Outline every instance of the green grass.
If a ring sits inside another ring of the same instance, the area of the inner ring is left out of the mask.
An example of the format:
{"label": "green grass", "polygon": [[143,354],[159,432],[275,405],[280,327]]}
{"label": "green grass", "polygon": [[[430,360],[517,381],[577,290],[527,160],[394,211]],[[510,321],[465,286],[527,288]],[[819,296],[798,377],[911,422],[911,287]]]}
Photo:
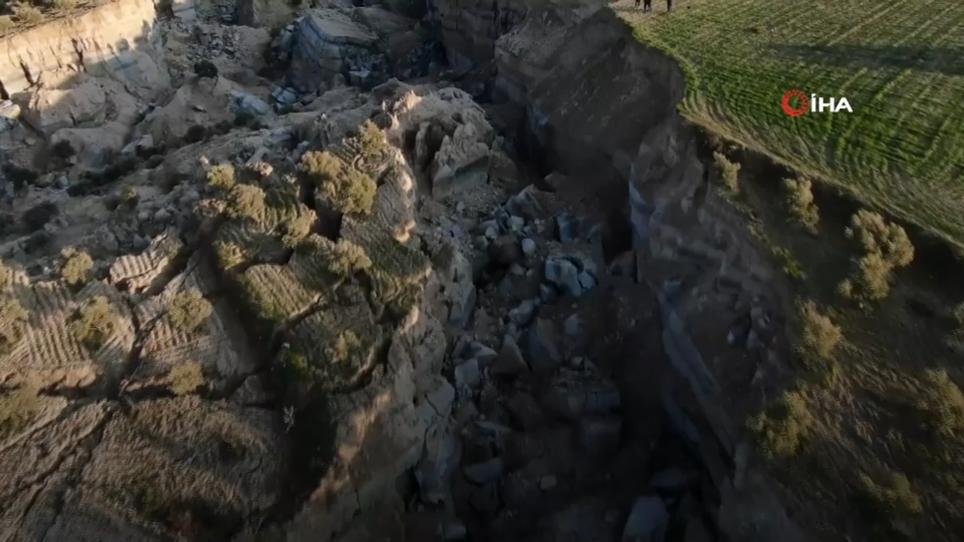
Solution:
{"label": "green grass", "polygon": [[[661,3],[653,15],[636,12],[628,0],[620,0],[613,8],[633,26],[637,38],[677,58],[687,78],[687,93],[679,109],[688,119],[756,150],[763,151],[798,170],[844,188],[863,200],[964,248],[964,3],[959,0],[847,0],[807,2],[792,0],[681,0],[670,14],[663,13]],[[855,113],[811,114],[796,118],[785,116],[779,105],[784,91],[795,88],[826,97],[847,97]]]}

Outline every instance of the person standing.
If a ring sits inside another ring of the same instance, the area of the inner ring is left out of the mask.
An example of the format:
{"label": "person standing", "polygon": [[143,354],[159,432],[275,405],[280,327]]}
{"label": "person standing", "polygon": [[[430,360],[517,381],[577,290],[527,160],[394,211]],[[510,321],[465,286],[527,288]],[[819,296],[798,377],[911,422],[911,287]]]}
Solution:
{"label": "person standing", "polygon": [[[634,2],[636,10],[637,9],[639,9],[640,5],[640,0],[635,0]],[[645,11],[645,8],[644,9]]]}
{"label": "person standing", "polygon": [[667,0],[667,12],[670,12],[672,8],[672,0]]}
{"label": "person standing", "polygon": [[651,12],[652,10],[652,0],[643,0],[643,12]]}

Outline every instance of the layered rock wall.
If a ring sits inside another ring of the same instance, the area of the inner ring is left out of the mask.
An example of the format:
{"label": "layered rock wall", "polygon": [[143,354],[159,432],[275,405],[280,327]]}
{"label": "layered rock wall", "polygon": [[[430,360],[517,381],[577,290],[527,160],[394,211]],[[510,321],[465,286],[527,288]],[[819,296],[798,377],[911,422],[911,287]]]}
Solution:
{"label": "layered rock wall", "polygon": [[62,87],[79,73],[108,76],[133,86],[146,89],[168,84],[166,72],[150,53],[155,47],[155,8],[152,0],[116,0],[100,4],[76,16],[55,20],[43,25],[0,39],[0,87],[8,96],[23,91],[33,85],[42,85],[48,88]]}

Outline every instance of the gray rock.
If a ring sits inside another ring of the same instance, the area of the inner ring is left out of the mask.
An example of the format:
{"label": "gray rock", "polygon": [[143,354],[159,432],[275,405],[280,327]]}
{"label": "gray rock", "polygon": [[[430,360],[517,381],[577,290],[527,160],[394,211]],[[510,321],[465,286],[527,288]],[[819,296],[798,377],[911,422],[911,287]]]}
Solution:
{"label": "gray rock", "polygon": [[552,286],[545,284],[540,284],[539,288],[540,292],[540,299],[543,304],[548,304],[555,300],[557,296],[557,292]]}
{"label": "gray rock", "polygon": [[465,348],[463,355],[466,358],[474,358],[477,360],[480,367],[486,367],[498,358],[498,353],[493,349],[477,341],[474,341]]}
{"label": "gray rock", "polygon": [[527,343],[529,359],[534,371],[550,371],[561,365],[563,358],[559,348],[559,341],[552,322],[538,317],[529,329],[527,335]]}
{"label": "gray rock", "polygon": [[165,208],[166,209],[160,209],[154,214],[153,219],[156,222],[161,223],[165,223],[169,221],[171,217],[171,211]]}
{"label": "gray rock", "polygon": [[584,289],[579,280],[580,272],[577,266],[571,260],[557,256],[550,256],[545,260],[544,271],[545,279],[559,290],[567,295],[575,297],[582,295]]}
{"label": "gray rock", "polygon": [[540,201],[539,196],[542,192],[537,189],[534,185],[530,185],[512,197],[506,203],[506,209],[511,213],[528,219],[532,219],[544,213],[544,207]]}
{"label": "gray rock", "polygon": [[536,242],[530,238],[524,238],[521,242],[522,253],[526,256],[532,256],[536,252],[537,248]]}
{"label": "gray rock", "polygon": [[623,532],[622,542],[663,542],[669,520],[669,515],[662,500],[657,497],[648,496],[637,498],[627,519]]}
{"label": "gray rock", "polygon": [[527,326],[535,314],[536,306],[532,300],[525,300],[509,311],[509,319],[518,326]]}
{"label": "gray rock", "polygon": [[475,286],[468,281],[462,281],[462,287],[453,295],[453,299],[449,314],[448,323],[456,328],[461,329],[466,326],[474,310],[477,298],[477,292]]}
{"label": "gray rock", "polygon": [[569,337],[578,337],[582,332],[584,328],[584,324],[581,318],[578,314],[572,314],[563,321],[563,328],[564,334]]}
{"label": "gray rock", "polygon": [[523,373],[529,370],[528,366],[515,339],[510,335],[506,335],[498,356],[491,368],[491,373],[495,375],[504,376],[515,376]]}
{"label": "gray rock", "polygon": [[581,271],[578,276],[578,281],[583,290],[590,290],[596,286],[596,279],[590,273],[586,271]]}
{"label": "gray rock", "polygon": [[521,217],[513,215],[509,217],[508,222],[508,228],[513,232],[519,233],[524,227],[525,225],[525,219]]}
{"label": "gray rock", "polygon": [[556,222],[559,241],[566,243],[576,241],[579,235],[579,220],[567,214],[556,216]]}
{"label": "gray rock", "polygon": [[504,469],[504,464],[502,458],[496,457],[486,461],[469,465],[463,467],[463,472],[468,480],[477,484],[482,485],[497,481],[502,476]]}
{"label": "gray rock", "polygon": [[271,108],[261,99],[251,94],[234,89],[231,93],[231,108],[236,113],[254,116],[260,116],[268,114]]}
{"label": "gray rock", "polygon": [[450,489],[450,480],[457,467],[461,449],[461,444],[458,438],[448,430],[440,430],[437,434],[431,435],[426,438],[422,456],[414,469],[414,476],[419,489],[419,496],[424,503],[440,504],[448,500]]}
{"label": "gray rock", "polygon": [[477,388],[481,385],[481,374],[477,360],[473,358],[463,362],[455,367],[453,372],[457,390],[473,390]]}

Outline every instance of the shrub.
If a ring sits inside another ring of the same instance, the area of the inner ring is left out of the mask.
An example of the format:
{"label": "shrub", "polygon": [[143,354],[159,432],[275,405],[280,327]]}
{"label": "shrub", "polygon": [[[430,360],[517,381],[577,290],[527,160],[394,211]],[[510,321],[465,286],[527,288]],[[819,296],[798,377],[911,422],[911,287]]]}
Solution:
{"label": "shrub", "polygon": [[130,208],[135,208],[139,200],[139,195],[135,188],[131,186],[126,186],[120,194],[119,201],[125,205]]}
{"label": "shrub", "polygon": [[330,362],[338,364],[346,364],[353,360],[357,359],[365,354],[365,348],[357,334],[350,330],[346,330],[339,333],[335,340],[326,346],[324,351],[326,357]]}
{"label": "shrub", "polygon": [[89,280],[91,271],[94,263],[88,252],[71,249],[66,249],[63,254],[65,258],[61,268],[61,276],[68,285],[75,288],[83,285]]}
{"label": "shrub", "polygon": [[859,492],[874,511],[883,517],[892,518],[896,516],[919,513],[923,510],[921,500],[914,490],[908,478],[901,472],[887,472],[879,483],[866,474],[861,473]]}
{"label": "shrub", "polygon": [[348,240],[342,239],[336,243],[326,238],[315,236],[299,248],[302,250],[310,252],[312,256],[319,259],[326,271],[340,278],[347,278],[358,272],[369,269],[372,264],[364,249]]}
{"label": "shrub", "polygon": [[308,151],[302,156],[299,168],[305,173],[317,184],[335,179],[344,168],[342,161],[333,154],[328,151]]}
{"label": "shrub", "polygon": [[218,240],[214,244],[215,253],[219,264],[222,269],[228,270],[237,266],[244,262],[247,258],[243,248],[235,242],[226,242]]}
{"label": "shrub", "polygon": [[309,151],[302,157],[300,168],[317,185],[323,198],[338,211],[345,214],[366,214],[370,213],[377,187],[375,181],[369,176],[351,167],[347,166],[338,158],[328,151]]}
{"label": "shrub", "polygon": [[97,296],[86,302],[74,315],[68,324],[68,328],[81,343],[90,350],[94,351],[100,348],[108,339],[115,330],[117,325],[117,317],[106,297]]}
{"label": "shrub", "polygon": [[352,168],[348,168],[347,174],[337,177],[337,181],[325,183],[321,188],[322,196],[336,209],[345,214],[370,214],[377,186],[374,180],[369,176]]}
{"label": "shrub", "polygon": [[916,406],[925,418],[925,424],[934,434],[942,437],[951,438],[964,429],[964,395],[961,390],[950,378],[945,370],[926,370],[923,376],[924,389],[917,400]]}
{"label": "shrub", "polygon": [[2,15],[0,18],[0,34],[8,32],[14,29],[16,25],[13,20],[11,16],[7,15]]}
{"label": "shrub", "polygon": [[38,8],[26,3],[18,3],[13,6],[13,9],[14,16],[20,24],[32,25],[40,23],[44,18],[43,14]]}
{"label": "shrub", "polygon": [[730,161],[725,155],[719,152],[713,152],[715,166],[722,181],[729,191],[734,194],[739,193],[739,184],[738,175],[742,165]]}
{"label": "shrub", "polygon": [[23,323],[28,319],[28,314],[16,299],[10,298],[5,299],[0,299],[0,355],[4,355],[10,352],[13,347],[21,338],[23,329]]}
{"label": "shrub", "polygon": [[208,186],[218,190],[227,192],[233,188],[236,184],[235,169],[230,163],[224,163],[213,166],[209,169],[206,176]]}
{"label": "shrub", "polygon": [[209,318],[213,311],[211,303],[205,299],[196,288],[185,292],[179,293],[172,298],[168,307],[168,318],[172,326],[179,331],[190,333],[194,331]]}
{"label": "shrub", "polygon": [[362,156],[368,160],[380,156],[386,147],[387,143],[384,133],[371,120],[367,120],[360,128],[357,138],[359,143]]}
{"label": "shrub", "polygon": [[292,350],[288,350],[283,357],[283,366],[289,378],[297,382],[308,383],[313,379],[314,372],[308,361],[307,357],[302,353]]}
{"label": "shrub", "polygon": [[887,222],[880,214],[865,210],[861,210],[854,215],[845,231],[847,238],[854,240],[864,253],[854,259],[853,270],[850,278],[839,285],[838,290],[845,297],[859,299],[877,300],[885,298],[890,293],[893,271],[898,268],[907,266],[913,261],[915,250],[905,230],[899,225]]}
{"label": "shrub", "polygon": [[806,280],[807,275],[801,264],[791,251],[782,247],[775,247],[772,252],[779,262],[784,273],[789,277],[800,282]]}
{"label": "shrub", "polygon": [[265,192],[259,187],[248,184],[238,184],[232,188],[228,196],[227,209],[228,216],[235,218],[248,219],[256,221],[263,217],[265,210]]}
{"label": "shrub", "polygon": [[766,411],[750,419],[748,426],[756,435],[762,451],[768,458],[789,457],[795,455],[809,432],[813,422],[813,418],[802,395],[797,392],[785,392],[778,402]]}
{"label": "shrub", "polygon": [[818,224],[820,219],[819,210],[815,202],[812,190],[812,181],[806,178],[788,179],[782,180],[785,191],[786,204],[792,217],[810,233],[816,234]]}
{"label": "shrub", "polygon": [[29,384],[0,395],[0,439],[3,439],[22,430],[32,421],[40,407],[37,387]]}
{"label": "shrub", "polygon": [[914,259],[914,248],[904,228],[897,224],[887,222],[880,214],[865,210],[860,210],[851,218],[851,224],[845,231],[847,237],[857,241],[866,253],[878,253],[889,263],[895,267],[903,267],[909,265]]}
{"label": "shrub", "polygon": [[169,374],[169,387],[174,394],[180,396],[192,393],[204,386],[205,381],[201,364],[194,361],[179,364],[172,368]]}
{"label": "shrub", "polygon": [[799,312],[802,323],[802,331],[801,338],[804,348],[822,358],[829,358],[843,337],[841,329],[833,323],[829,317],[819,312],[815,303],[808,301],[800,306]]}
{"label": "shrub", "polygon": [[282,243],[287,247],[292,248],[311,233],[311,229],[315,221],[316,216],[312,213],[308,212],[298,212],[284,220],[280,227],[282,235]]}
{"label": "shrub", "polygon": [[33,232],[39,230],[45,226],[48,222],[59,214],[59,209],[54,203],[46,202],[34,206],[27,210],[23,216],[23,220],[29,231]]}

